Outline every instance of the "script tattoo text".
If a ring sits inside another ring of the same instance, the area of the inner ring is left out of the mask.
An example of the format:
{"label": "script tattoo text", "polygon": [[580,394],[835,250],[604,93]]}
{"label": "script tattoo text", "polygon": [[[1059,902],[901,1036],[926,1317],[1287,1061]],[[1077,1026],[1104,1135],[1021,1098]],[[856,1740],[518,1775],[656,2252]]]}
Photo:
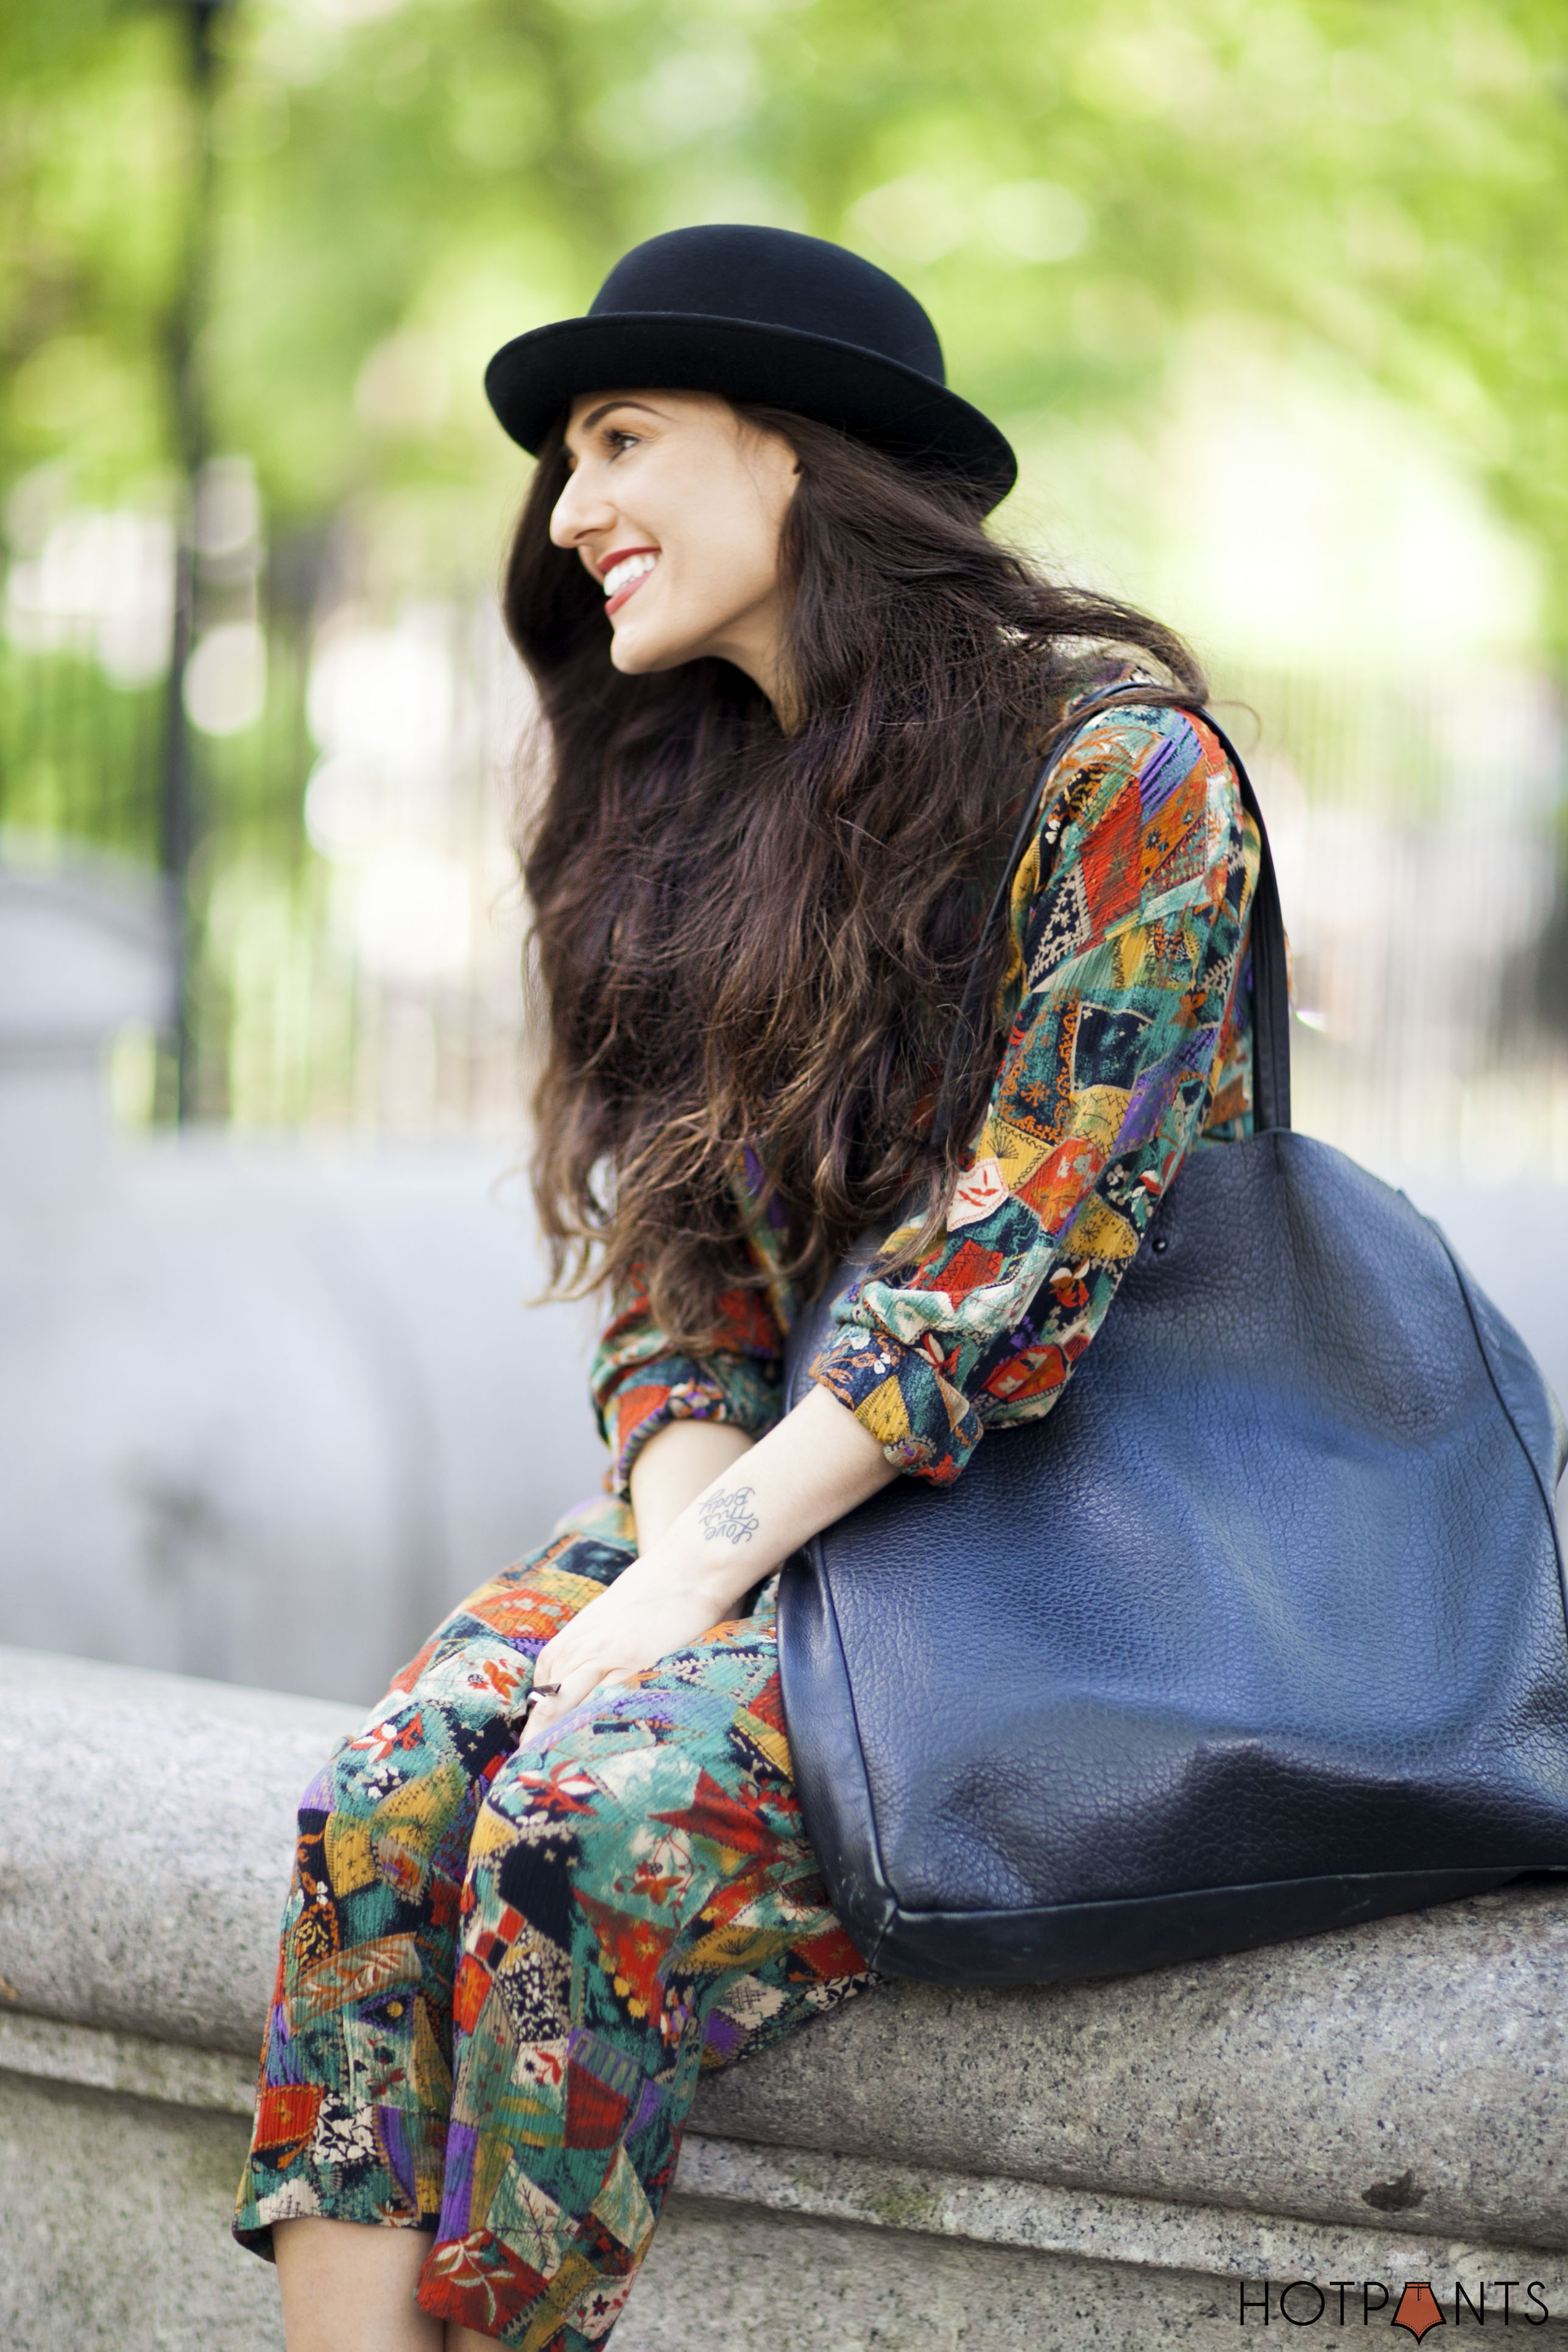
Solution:
{"label": "script tattoo text", "polygon": [[707,1497],[698,1506],[704,1536],[710,1539],[727,1538],[734,1546],[748,1541],[758,1530],[761,1519],[748,1507],[754,1490],[746,1486],[736,1489],[726,1489]]}

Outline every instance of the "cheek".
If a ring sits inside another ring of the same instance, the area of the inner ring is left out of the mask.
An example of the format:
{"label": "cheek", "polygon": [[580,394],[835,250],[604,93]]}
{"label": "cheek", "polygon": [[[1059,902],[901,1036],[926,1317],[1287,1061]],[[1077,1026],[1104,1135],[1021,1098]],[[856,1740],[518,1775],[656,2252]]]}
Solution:
{"label": "cheek", "polygon": [[678,494],[639,509],[638,526],[663,549],[657,596],[634,598],[615,619],[626,662],[671,658],[693,649],[764,601],[776,585],[779,527],[775,485],[719,461],[694,481],[688,476]]}
{"label": "cheek", "polygon": [[746,610],[766,597],[777,581],[778,532],[770,517],[759,510],[754,487],[747,483],[729,511],[715,517],[713,526],[700,545],[689,546],[680,571],[680,584],[718,620]]}
{"label": "cheek", "polygon": [[774,573],[760,544],[731,542],[704,551],[701,557],[670,580],[672,593],[666,606],[671,626],[694,641],[723,633],[752,613],[768,597]]}

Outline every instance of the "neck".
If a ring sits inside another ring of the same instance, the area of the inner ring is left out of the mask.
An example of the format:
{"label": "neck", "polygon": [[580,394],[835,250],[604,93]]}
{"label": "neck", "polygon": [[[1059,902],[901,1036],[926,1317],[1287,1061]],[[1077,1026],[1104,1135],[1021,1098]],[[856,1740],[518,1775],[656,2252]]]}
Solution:
{"label": "neck", "polygon": [[771,684],[763,687],[782,731],[788,737],[797,733],[805,723],[805,708],[792,670],[781,667]]}
{"label": "neck", "polygon": [[755,641],[730,651],[728,657],[748,675],[768,700],[784,734],[796,732],[805,717],[787,640],[783,630],[774,628]]}

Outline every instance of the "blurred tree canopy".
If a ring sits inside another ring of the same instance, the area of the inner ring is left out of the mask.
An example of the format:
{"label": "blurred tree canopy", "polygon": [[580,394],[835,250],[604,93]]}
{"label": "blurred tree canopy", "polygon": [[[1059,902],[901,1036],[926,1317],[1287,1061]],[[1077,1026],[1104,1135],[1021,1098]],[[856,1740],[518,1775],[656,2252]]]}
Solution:
{"label": "blurred tree canopy", "polygon": [[[481,403],[482,362],[506,336],[584,306],[614,256],[652,231],[701,218],[774,221],[844,239],[907,278],[939,320],[957,387],[1005,419],[1148,414],[1178,338],[1202,319],[1240,315],[1262,333],[1337,355],[1426,414],[1549,558],[1556,642],[1568,638],[1568,21],[1558,0],[1091,0],[1021,9],[1011,0],[231,0],[216,19],[221,68],[210,132],[216,189],[213,296],[199,351],[216,444],[254,457],[277,524],[300,530],[366,494],[405,499],[492,548],[521,468]],[[171,0],[0,0],[0,483],[64,457],[81,496],[117,497],[168,469],[174,439],[167,356],[194,180],[187,9]]]}

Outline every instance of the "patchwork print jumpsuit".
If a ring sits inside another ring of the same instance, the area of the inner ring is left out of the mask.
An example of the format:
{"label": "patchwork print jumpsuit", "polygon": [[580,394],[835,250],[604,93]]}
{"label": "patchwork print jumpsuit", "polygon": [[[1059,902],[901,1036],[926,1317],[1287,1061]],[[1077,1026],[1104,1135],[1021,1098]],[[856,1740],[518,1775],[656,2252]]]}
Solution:
{"label": "patchwork print jumpsuit", "polygon": [[[831,1912],[796,1804],[780,1690],[771,1583],[745,1614],[578,1710],[525,1754],[515,1734],[538,1650],[637,1555],[626,1481],[641,1444],[672,1417],[720,1419],[761,1434],[778,1417],[782,1339],[796,1304],[777,1277],[765,1215],[756,1245],[766,1286],[733,1294],[717,1348],[700,1363],[671,1352],[634,1289],[602,1339],[593,1381],[613,1460],[609,1494],[458,1608],[305,1795],[237,2235],[266,2252],[273,2222],[308,2214],[430,2232],[417,2297],[423,2310],[531,2352],[577,2352],[605,2338],[626,2301],[671,2179],[699,2071],[754,2052],[862,1987],[865,1966]],[[1250,1033],[1244,941],[1258,847],[1227,761],[1203,722],[1152,706],[1093,718],[1061,760],[1014,892],[1003,1065],[943,1240],[910,1275],[852,1290],[813,1374],[859,1417],[907,1474],[951,1484],[984,1429],[1047,1412],[1095,1334],[1160,1196],[1188,1150],[1250,1132]]]}

